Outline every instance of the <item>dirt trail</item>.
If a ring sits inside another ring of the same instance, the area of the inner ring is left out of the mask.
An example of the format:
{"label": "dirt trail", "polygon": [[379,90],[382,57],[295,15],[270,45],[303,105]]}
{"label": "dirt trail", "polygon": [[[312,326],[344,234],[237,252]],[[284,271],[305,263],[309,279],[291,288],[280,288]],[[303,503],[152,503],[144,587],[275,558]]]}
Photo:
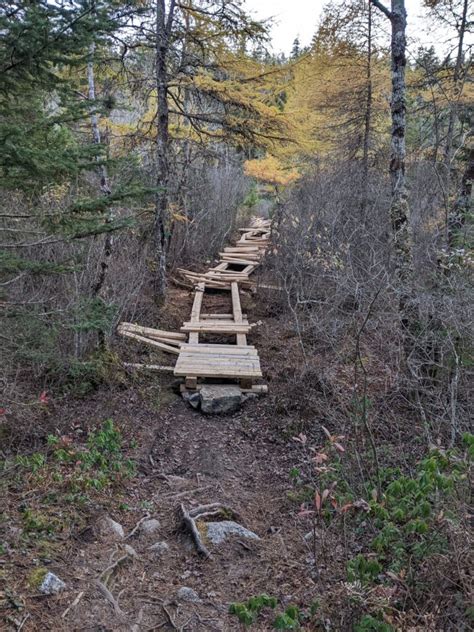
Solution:
{"label": "dirt trail", "polygon": [[[93,580],[123,548],[123,543],[98,538],[91,542],[82,542],[67,561],[72,574],[69,579],[75,590],[69,593],[72,601],[76,591],[87,590],[86,594],[65,619],[65,630],[124,630],[132,629],[239,630],[238,620],[228,614],[229,603],[265,592],[278,598],[282,604],[304,600],[311,583],[303,566],[309,553],[294,520],[295,506],[286,499],[289,486],[288,473],[292,463],[287,446],[277,441],[257,402],[231,417],[206,418],[176,400],[166,411],[147,420],[151,440],[148,456],[144,452],[142,462],[147,472],[142,474],[137,485],[127,491],[128,502],[144,510],[131,512],[117,511],[113,516],[130,532],[137,520],[147,513],[162,523],[157,533],[132,537],[126,541],[137,551],[138,558],[117,571],[111,589],[126,615],[126,621],[115,615],[111,607],[93,584]],[[236,539],[212,549],[212,558],[204,560],[198,556],[189,536],[179,531],[176,510],[182,502],[188,507],[216,501],[229,505],[241,516],[243,524],[261,537],[260,541]],[[176,593],[181,586],[192,588],[199,596],[201,603],[183,602],[176,599]],[[157,559],[148,547],[156,541],[165,541],[171,549]],[[263,616],[260,629],[272,629]]]}
{"label": "dirt trail", "polygon": [[[145,514],[160,521],[160,528],[153,534],[138,534],[124,542],[101,536],[95,527],[77,535],[77,545],[72,546],[66,560],[68,572],[58,567],[71,590],[59,599],[63,611],[82,590],[85,594],[61,622],[65,630],[90,630],[99,631],[176,629],[194,631],[242,629],[236,617],[228,614],[229,604],[263,593],[277,597],[281,611],[290,603],[311,603],[316,588],[308,573],[309,545],[304,541],[301,522],[295,517],[299,507],[287,497],[291,487],[289,472],[298,460],[297,447],[277,432],[266,399],[250,400],[242,410],[229,417],[206,417],[187,406],[161,378],[160,400],[165,396],[173,400],[166,406],[153,410],[148,392],[133,387],[106,400],[101,393],[87,403],[91,419],[120,418],[123,428],[130,428],[138,443],[139,475],[126,488],[121,499],[114,498],[108,513],[129,533]],[[241,523],[260,537],[259,541],[235,537],[218,546],[210,545],[210,559],[200,558],[189,536],[180,529],[179,507],[182,502],[187,509],[212,502],[220,502],[236,511]],[[120,617],[94,583],[102,571],[123,554],[125,542],[134,548],[138,557],[118,568],[109,587],[125,616]],[[167,328],[177,327],[190,307],[190,292],[173,289],[165,321]],[[267,322],[252,337],[262,343],[264,370],[271,374],[272,358],[277,356],[267,342]],[[217,293],[206,296],[206,309],[217,311],[227,308],[228,296]],[[246,293],[243,298],[243,307],[253,321],[263,316],[255,299]],[[179,600],[176,593],[183,586],[193,589],[201,599],[198,603]],[[254,630],[272,630],[271,612],[260,615]],[[149,547],[157,542],[165,542],[170,549],[158,557]],[[57,615],[54,619],[54,629],[59,629]]]}

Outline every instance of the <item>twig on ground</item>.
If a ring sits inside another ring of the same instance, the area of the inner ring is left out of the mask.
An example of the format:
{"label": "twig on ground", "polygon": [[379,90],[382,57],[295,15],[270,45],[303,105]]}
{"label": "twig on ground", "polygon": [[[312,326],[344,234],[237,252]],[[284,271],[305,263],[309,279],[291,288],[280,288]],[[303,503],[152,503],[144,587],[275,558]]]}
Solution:
{"label": "twig on ground", "polygon": [[99,577],[100,581],[107,585],[112,575],[117,568],[122,565],[126,562],[132,559],[132,555],[127,553],[121,557],[103,571],[101,573]]}
{"label": "twig on ground", "polygon": [[190,494],[194,494],[208,489],[212,486],[211,485],[208,485],[204,486],[175,493],[166,494],[163,498],[170,499],[177,499],[185,496]]}
{"label": "twig on ground", "polygon": [[181,627],[178,627],[175,622],[171,614],[164,604],[163,606],[162,604],[162,608],[166,615],[170,624],[173,628],[175,630],[181,630]]}
{"label": "twig on ground", "polygon": [[77,606],[80,600],[81,600],[85,593],[85,591],[80,591],[76,597],[73,601],[66,609],[63,613],[62,612],[61,618],[65,618],[70,610],[76,606]]}
{"label": "twig on ground", "polygon": [[121,618],[124,619],[126,615],[125,614],[120,607],[118,603],[112,594],[104,583],[97,578],[94,583],[101,593],[109,603],[112,607],[116,615]]}
{"label": "twig on ground", "polygon": [[125,538],[126,539],[133,537],[140,527],[142,523],[150,517],[150,513],[147,513],[139,520],[131,531]]}

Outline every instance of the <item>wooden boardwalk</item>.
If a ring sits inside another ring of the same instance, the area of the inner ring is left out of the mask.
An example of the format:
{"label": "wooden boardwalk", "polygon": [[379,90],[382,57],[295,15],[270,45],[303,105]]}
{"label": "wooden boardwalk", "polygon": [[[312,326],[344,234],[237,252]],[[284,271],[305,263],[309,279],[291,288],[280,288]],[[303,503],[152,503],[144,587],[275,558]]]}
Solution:
{"label": "wooden boardwalk", "polygon": [[[195,286],[193,304],[189,320],[183,323],[180,333],[169,332],[121,322],[118,330],[120,334],[179,356],[173,371],[176,376],[185,378],[183,389],[190,390],[197,389],[205,378],[237,381],[243,390],[252,390],[256,392],[265,392],[266,387],[254,384],[262,375],[258,353],[255,347],[248,344],[247,337],[252,327],[241,308],[240,289],[255,286],[250,276],[260,264],[270,240],[270,221],[257,218],[252,223],[252,227],[240,229],[241,234],[235,245],[224,248],[217,265],[203,274],[181,269],[180,273]],[[207,290],[220,290],[230,292],[232,313],[202,313],[203,301]],[[212,343],[202,339],[215,335],[226,338],[225,343]]]}

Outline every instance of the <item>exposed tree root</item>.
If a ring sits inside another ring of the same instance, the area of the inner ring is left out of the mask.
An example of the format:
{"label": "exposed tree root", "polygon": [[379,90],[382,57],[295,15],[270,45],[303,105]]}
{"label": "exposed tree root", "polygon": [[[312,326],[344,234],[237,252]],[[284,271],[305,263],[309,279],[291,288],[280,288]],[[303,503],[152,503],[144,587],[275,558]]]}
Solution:
{"label": "exposed tree root", "polygon": [[231,509],[220,503],[210,503],[212,504],[202,505],[187,511],[182,503],[180,509],[183,525],[187,531],[189,531],[199,554],[206,558],[210,557],[211,554],[203,542],[196,523],[197,520],[206,518],[212,516],[230,517],[238,519],[238,515]]}

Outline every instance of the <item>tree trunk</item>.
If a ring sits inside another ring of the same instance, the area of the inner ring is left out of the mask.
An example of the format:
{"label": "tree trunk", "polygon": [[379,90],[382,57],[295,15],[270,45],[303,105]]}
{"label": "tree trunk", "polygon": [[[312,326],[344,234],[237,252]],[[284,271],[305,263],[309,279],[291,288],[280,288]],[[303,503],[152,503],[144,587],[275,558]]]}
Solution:
{"label": "tree trunk", "polygon": [[[109,267],[113,246],[113,241],[112,234],[109,233],[105,236],[99,272],[97,277],[93,285],[92,292],[94,297],[100,297],[103,289]],[[94,63],[95,43],[90,46],[90,58],[87,65],[88,93],[88,97],[91,102],[94,102],[96,98],[94,69]],[[104,195],[110,195],[111,191],[109,184],[108,172],[106,165],[102,164],[98,168],[100,176],[100,189]],[[101,145],[101,138],[98,115],[95,112],[91,114],[91,125],[94,144]],[[105,345],[106,336],[104,331],[100,330],[98,333],[98,340],[99,348],[104,349]],[[113,209],[109,208],[106,224],[112,222],[114,217]]]}
{"label": "tree trunk", "polygon": [[392,80],[391,113],[392,126],[391,135],[391,155],[389,168],[391,183],[391,203],[390,216],[397,272],[402,278],[406,277],[411,269],[412,244],[405,167],[406,147],[405,143],[406,125],[406,84],[405,80],[406,58],[406,20],[405,0],[391,0],[391,10],[387,9],[379,0],[370,0],[391,21],[391,62]]}
{"label": "tree trunk", "polygon": [[367,37],[367,55],[366,78],[366,105],[364,121],[363,154],[363,199],[364,221],[368,203],[369,157],[371,125],[372,111],[372,96],[373,92],[372,79],[372,5],[370,2],[368,6]]}
{"label": "tree trunk", "polygon": [[[166,20],[165,0],[156,0],[156,60],[157,120],[156,154],[157,170],[156,181],[157,191],[155,199],[155,216],[152,239],[154,251],[153,255],[155,266],[154,288],[156,293],[156,300],[163,301],[166,291],[167,281],[166,268],[167,252],[169,239],[168,235],[169,225],[168,209],[169,159],[169,122],[168,99],[167,57],[169,45],[169,31],[166,24],[171,25],[172,12]],[[173,11],[172,5],[169,12]]]}
{"label": "tree trunk", "polygon": [[461,185],[458,197],[451,211],[448,216],[448,246],[450,254],[454,254],[455,248],[462,248],[462,244],[459,241],[459,236],[465,224],[466,219],[471,212],[472,202],[472,191],[474,179],[474,144],[471,140],[471,146],[469,151],[469,155],[466,167],[461,181]]}
{"label": "tree trunk", "polygon": [[406,85],[405,80],[406,58],[406,13],[404,0],[392,0],[391,23],[392,27],[391,44],[392,91],[391,108],[392,125],[390,170],[391,184],[391,223],[398,270],[403,276],[411,263],[411,238],[409,220],[410,222],[405,168],[406,148],[405,142],[406,126]]}
{"label": "tree trunk", "polygon": [[460,94],[460,84],[463,55],[463,46],[465,33],[466,29],[469,0],[464,0],[463,7],[463,12],[461,18],[461,22],[459,26],[459,37],[458,41],[456,61],[453,78],[454,86],[453,102],[450,107],[448,126],[444,156],[444,161],[447,171],[448,185],[449,185],[451,165],[454,131],[457,114],[458,101]]}

